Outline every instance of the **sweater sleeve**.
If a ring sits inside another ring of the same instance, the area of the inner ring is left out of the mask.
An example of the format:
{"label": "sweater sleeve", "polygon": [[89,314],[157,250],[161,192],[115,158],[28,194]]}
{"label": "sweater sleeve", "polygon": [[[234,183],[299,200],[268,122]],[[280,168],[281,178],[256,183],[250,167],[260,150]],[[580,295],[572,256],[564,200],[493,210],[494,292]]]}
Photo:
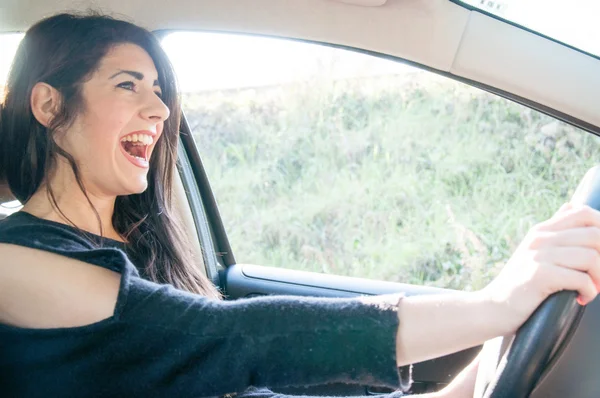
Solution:
{"label": "sweater sleeve", "polygon": [[338,382],[388,387],[401,390],[407,389],[410,379],[407,369],[397,369],[395,340],[398,324],[397,305],[370,305],[356,299],[313,298],[289,296],[275,296],[226,301],[214,300],[177,290],[168,285],[159,285],[131,276],[126,301],[115,319],[128,337],[127,357],[134,362],[137,354],[147,370],[153,369],[154,384],[173,386],[172,394],[184,391],[192,396],[210,396],[241,392],[252,386],[273,388],[287,386],[306,386]]}

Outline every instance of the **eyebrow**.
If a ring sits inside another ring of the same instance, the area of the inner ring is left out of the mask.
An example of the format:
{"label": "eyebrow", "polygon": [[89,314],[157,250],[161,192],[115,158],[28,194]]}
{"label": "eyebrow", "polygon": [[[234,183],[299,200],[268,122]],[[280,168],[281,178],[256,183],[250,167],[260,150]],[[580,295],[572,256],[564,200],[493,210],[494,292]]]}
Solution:
{"label": "eyebrow", "polygon": [[[120,70],[120,71],[110,77],[111,80],[121,74],[126,74],[130,75],[136,79],[140,81],[144,79],[144,75],[141,73],[136,71],[126,70]],[[153,81],[153,86],[159,86],[160,88],[158,80]]]}

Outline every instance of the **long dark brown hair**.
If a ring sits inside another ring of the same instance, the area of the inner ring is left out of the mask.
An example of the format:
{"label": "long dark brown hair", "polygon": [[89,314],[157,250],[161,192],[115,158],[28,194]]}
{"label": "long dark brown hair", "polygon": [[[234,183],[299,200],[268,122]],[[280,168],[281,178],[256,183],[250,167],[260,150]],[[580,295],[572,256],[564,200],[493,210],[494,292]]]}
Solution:
{"label": "long dark brown hair", "polygon": [[[43,184],[54,207],[66,218],[59,208],[50,184],[44,183],[56,165],[57,157],[63,157],[69,162],[78,184],[96,215],[102,231],[100,219],[85,190],[76,160],[55,142],[54,135],[70,126],[78,114],[83,111],[82,85],[97,69],[103,57],[116,45],[126,43],[138,45],[148,53],[156,67],[163,100],[172,115],[165,121],[163,133],[154,150],[148,175],[148,187],[143,193],[117,197],[112,221],[115,230],[128,240],[128,255],[148,279],[161,283],[169,283],[181,289],[215,298],[222,298],[216,288],[196,266],[183,230],[172,209],[171,191],[176,160],[180,119],[180,106],[174,71],[158,40],[152,33],[131,23],[89,11],[86,15],[60,14],[39,21],[27,31],[17,51],[8,77],[0,120],[0,175],[0,180],[6,179],[13,194],[24,205]],[[61,94],[60,109],[48,127],[44,127],[33,115],[30,105],[31,90],[39,82],[43,82],[55,88]]]}

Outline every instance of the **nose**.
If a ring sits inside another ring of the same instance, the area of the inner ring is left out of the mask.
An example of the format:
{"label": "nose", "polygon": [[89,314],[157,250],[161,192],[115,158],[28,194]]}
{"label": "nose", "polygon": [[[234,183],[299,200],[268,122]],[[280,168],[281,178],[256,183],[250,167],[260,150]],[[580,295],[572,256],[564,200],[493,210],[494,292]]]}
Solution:
{"label": "nose", "polygon": [[170,113],[169,109],[158,96],[153,92],[151,92],[146,95],[145,104],[141,111],[141,116],[145,119],[155,123],[164,121],[169,117]]}

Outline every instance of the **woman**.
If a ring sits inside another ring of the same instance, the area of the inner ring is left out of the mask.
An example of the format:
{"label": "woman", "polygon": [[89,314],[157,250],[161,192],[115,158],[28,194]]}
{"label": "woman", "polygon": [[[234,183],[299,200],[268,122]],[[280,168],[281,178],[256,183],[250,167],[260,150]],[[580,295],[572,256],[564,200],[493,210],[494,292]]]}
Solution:
{"label": "woman", "polygon": [[[171,181],[176,157],[179,110],[174,74],[157,40],[147,31],[128,23],[101,16],[78,16],[63,14],[44,19],[28,30],[18,50],[9,78],[0,121],[0,170],[24,208],[0,223],[0,266],[0,383],[6,396],[207,396],[243,392],[249,387],[322,384],[329,382],[351,382],[405,389],[410,381],[406,365],[481,344],[491,337],[513,333],[549,294],[565,289],[578,291],[581,305],[593,300],[600,285],[599,243],[600,213],[586,207],[566,205],[551,219],[533,228],[498,278],[480,292],[451,296],[401,298],[399,294],[355,299],[272,297],[222,302],[217,290],[196,268],[170,204]],[[450,386],[434,397],[466,397],[473,390],[474,363]],[[268,390],[246,390],[248,395],[269,395]]]}

